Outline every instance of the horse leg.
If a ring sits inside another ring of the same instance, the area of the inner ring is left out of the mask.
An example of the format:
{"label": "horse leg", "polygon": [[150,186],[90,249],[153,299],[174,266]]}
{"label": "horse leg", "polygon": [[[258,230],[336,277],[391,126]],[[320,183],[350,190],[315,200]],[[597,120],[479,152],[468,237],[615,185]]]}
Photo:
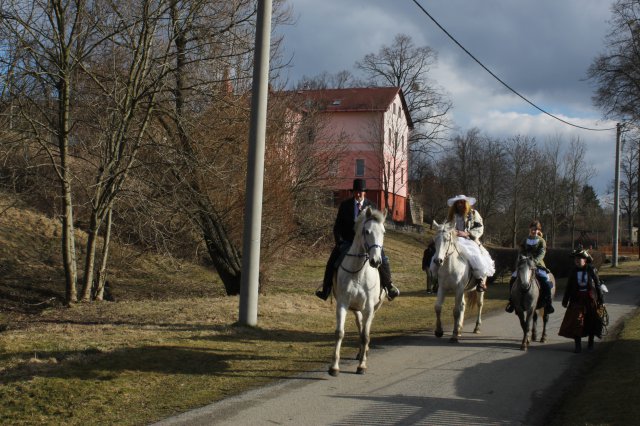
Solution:
{"label": "horse leg", "polygon": [[481,293],[475,292],[477,299],[477,310],[478,310],[475,328],[474,327],[473,333],[478,334],[480,333],[480,328],[482,321],[482,316],[481,318],[482,310],[483,306],[484,292]]}
{"label": "horse leg", "polygon": [[359,374],[364,374],[367,369],[367,357],[369,348],[370,340],[370,330],[374,315],[373,309],[365,311],[363,323],[363,328],[360,334],[360,352],[361,356],[359,365],[358,365],[356,373]]}
{"label": "horse leg", "polygon": [[[362,335],[363,330],[362,313],[359,311],[352,311],[354,312],[356,327],[357,325],[358,335]],[[361,350],[361,346],[360,345],[358,353],[356,356],[356,360],[361,360],[362,354]]]}
{"label": "horse leg", "polygon": [[464,294],[463,291],[460,295],[456,294],[456,298],[455,303],[453,314],[454,314],[454,327],[452,335],[450,342],[454,343],[458,343],[458,339],[461,335],[463,325],[463,321],[465,308]]}
{"label": "horse leg", "polygon": [[444,293],[441,285],[438,290],[436,304],[435,302],[436,323],[435,336],[439,338],[443,337],[443,331],[441,319],[442,306],[444,301]]}
{"label": "horse leg", "polygon": [[531,341],[535,341],[534,342],[537,340],[537,324],[538,316],[537,311],[534,311],[533,316],[531,334]]}
{"label": "horse leg", "polygon": [[543,321],[543,328],[542,335],[540,339],[540,343],[545,343],[546,341],[546,329],[549,316],[545,311],[542,317]]}
{"label": "horse leg", "polygon": [[329,370],[329,374],[336,377],[339,373],[340,351],[342,342],[344,337],[344,332],[345,322],[347,311],[346,306],[337,305],[336,310],[336,325],[335,334],[336,340],[334,354],[333,359],[333,363]]}
{"label": "horse leg", "polygon": [[523,337],[520,349],[522,350],[526,350],[526,346],[525,343],[527,335],[527,327],[524,315],[524,312],[517,310],[516,309],[516,313],[519,319],[522,331],[523,331]]}
{"label": "horse leg", "polygon": [[528,311],[526,314],[526,320],[524,321],[523,330],[523,338],[520,349],[524,351],[528,349],[530,341],[529,338],[529,334],[531,327],[532,316],[532,312]]}

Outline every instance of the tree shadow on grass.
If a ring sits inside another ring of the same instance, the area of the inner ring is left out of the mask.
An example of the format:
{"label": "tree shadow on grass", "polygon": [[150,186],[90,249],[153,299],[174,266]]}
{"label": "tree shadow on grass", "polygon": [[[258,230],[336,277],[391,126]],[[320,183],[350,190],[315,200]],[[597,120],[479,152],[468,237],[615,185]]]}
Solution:
{"label": "tree shadow on grass", "polygon": [[277,360],[274,356],[258,355],[251,350],[193,348],[174,346],[142,346],[144,347],[120,349],[112,352],[101,352],[97,350],[38,353],[38,360],[4,371],[0,378],[0,385],[20,381],[30,380],[36,377],[90,380],[111,380],[117,378],[121,373],[130,372],[160,373],[169,375],[220,376],[238,376],[238,372],[230,368],[233,363],[246,362],[250,365],[255,365],[259,368],[249,367],[243,374],[253,377],[259,377],[261,363]]}

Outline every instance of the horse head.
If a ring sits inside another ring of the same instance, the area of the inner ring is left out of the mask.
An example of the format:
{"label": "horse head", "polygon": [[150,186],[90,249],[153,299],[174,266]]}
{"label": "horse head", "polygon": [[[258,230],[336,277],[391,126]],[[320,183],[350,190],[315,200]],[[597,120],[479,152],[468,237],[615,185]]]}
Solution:
{"label": "horse head", "polygon": [[433,262],[437,265],[442,265],[447,255],[456,244],[455,237],[453,232],[454,228],[449,223],[439,224],[434,219],[433,224],[436,229],[436,234],[434,238],[435,250],[433,257]]}
{"label": "horse head", "polygon": [[536,265],[533,259],[529,256],[523,255],[519,255],[518,261],[516,266],[517,276],[519,279],[521,284],[528,285],[532,278],[535,274]]}
{"label": "horse head", "polygon": [[382,264],[382,250],[385,231],[384,224],[385,216],[383,212],[367,207],[364,213],[359,216],[356,225],[356,232],[362,236],[363,242],[363,246],[369,259],[369,263],[372,267],[377,268]]}

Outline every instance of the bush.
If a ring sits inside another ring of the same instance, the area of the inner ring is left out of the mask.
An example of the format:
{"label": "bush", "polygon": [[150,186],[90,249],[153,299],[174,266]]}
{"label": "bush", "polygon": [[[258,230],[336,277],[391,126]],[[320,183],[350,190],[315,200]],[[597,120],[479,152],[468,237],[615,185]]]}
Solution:
{"label": "bush", "polygon": [[[548,248],[544,260],[547,267],[554,275],[557,278],[567,277],[569,274],[574,264],[571,255],[572,250],[564,248]],[[496,272],[494,279],[505,274],[511,274],[515,269],[517,261],[518,250],[513,248],[491,247],[486,247],[495,263]],[[604,253],[597,251],[589,252],[593,258],[593,266],[599,269],[605,261],[605,257]]]}

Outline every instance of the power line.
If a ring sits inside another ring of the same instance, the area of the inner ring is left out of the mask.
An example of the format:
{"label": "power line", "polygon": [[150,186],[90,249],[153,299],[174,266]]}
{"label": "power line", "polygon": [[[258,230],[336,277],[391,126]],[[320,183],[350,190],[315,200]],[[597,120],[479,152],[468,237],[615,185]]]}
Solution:
{"label": "power line", "polygon": [[419,4],[417,0],[412,0],[422,11],[425,14],[456,44],[470,57],[499,82],[509,90],[526,102],[541,112],[565,124],[585,130],[594,131],[606,131],[615,130],[616,128],[595,129],[577,125],[562,119],[538,106],[519,93],[495,74],[471,53],[460,43],[432,16]]}

